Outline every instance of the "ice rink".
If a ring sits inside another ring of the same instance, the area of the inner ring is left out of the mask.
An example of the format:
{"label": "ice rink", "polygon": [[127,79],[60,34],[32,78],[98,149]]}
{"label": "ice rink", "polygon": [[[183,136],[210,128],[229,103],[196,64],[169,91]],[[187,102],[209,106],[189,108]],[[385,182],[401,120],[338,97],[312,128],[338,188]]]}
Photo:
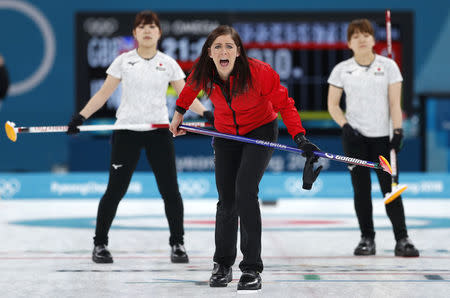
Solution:
{"label": "ice rink", "polygon": [[[122,201],[111,231],[109,247],[114,258],[114,264],[96,264],[91,261],[92,239],[98,200],[0,200],[0,233],[2,237],[0,248],[0,297],[216,297],[243,296],[236,291],[240,273],[238,266],[241,254],[233,267],[233,282],[226,288],[210,288],[207,282],[211,272],[214,247],[214,228],[215,200],[185,200],[185,241],[190,260],[190,264],[172,264],[169,259],[168,230],[161,200],[127,199]],[[352,251],[360,239],[351,199],[318,199],[280,200],[275,205],[262,205],[263,225],[263,258],[265,269],[262,274],[263,284],[262,290],[249,296],[268,297],[450,297],[450,200],[412,200],[404,201],[410,238],[420,250],[420,258],[394,258],[394,237],[381,200],[374,201],[374,216],[376,228],[377,256],[355,258]]]}

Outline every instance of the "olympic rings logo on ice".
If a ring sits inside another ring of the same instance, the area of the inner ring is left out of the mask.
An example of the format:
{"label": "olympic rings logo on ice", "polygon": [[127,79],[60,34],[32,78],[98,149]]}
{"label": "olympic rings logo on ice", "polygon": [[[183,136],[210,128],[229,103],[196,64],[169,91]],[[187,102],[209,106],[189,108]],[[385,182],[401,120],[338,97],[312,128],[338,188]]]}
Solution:
{"label": "olympic rings logo on ice", "polygon": [[10,179],[8,180],[4,179],[0,179],[0,198],[10,198],[20,191],[21,186],[20,182],[16,179]]}
{"label": "olympic rings logo on ice", "polygon": [[285,180],[284,185],[285,190],[289,193],[293,195],[303,196],[302,197],[310,195],[314,195],[323,190],[323,183],[321,179],[319,178],[315,181],[313,185],[311,190],[305,190],[301,187],[303,183],[301,178],[290,177]]}
{"label": "olympic rings logo on ice", "polygon": [[111,17],[109,18],[87,18],[83,24],[83,27],[86,32],[93,36],[108,36],[115,32],[119,27],[119,23],[117,19]]}
{"label": "olympic rings logo on ice", "polygon": [[[37,70],[29,77],[20,82],[12,83],[9,89],[8,93],[10,96],[23,94],[31,90],[40,84],[46,77],[53,65],[56,54],[56,43],[54,34],[51,25],[47,19],[38,9],[26,2],[19,0],[7,0],[5,1],[0,1],[0,9],[11,9],[19,12],[30,18],[38,27],[44,39],[44,56]],[[27,36],[24,32],[22,35]]]}
{"label": "olympic rings logo on ice", "polygon": [[209,192],[210,188],[210,182],[206,179],[179,179],[179,183],[180,193],[187,196],[194,197],[200,197],[204,195]]}

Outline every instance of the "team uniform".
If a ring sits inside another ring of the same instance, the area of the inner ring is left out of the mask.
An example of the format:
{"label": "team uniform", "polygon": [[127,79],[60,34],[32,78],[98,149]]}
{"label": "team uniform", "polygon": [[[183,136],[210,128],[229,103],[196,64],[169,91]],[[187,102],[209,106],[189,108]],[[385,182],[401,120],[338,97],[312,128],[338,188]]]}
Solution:
{"label": "team uniform", "polygon": [[[215,263],[229,267],[234,264],[236,257],[236,251],[238,224],[239,217],[241,237],[241,250],[243,254],[243,259],[239,266],[242,271],[251,270],[262,272],[263,268],[263,263],[261,259],[261,218],[258,200],[258,186],[271,157],[273,149],[256,145],[233,141],[225,139],[213,138],[213,144],[215,155],[215,169],[216,183],[219,196],[216,215],[215,241],[216,247],[214,258]],[[288,97],[287,89],[281,85],[278,74],[267,64],[255,59],[249,59],[252,84],[246,92],[233,96],[231,92],[236,75],[232,72],[227,81],[221,80],[217,74],[211,79],[212,89],[210,98],[214,106],[214,126],[219,132],[237,135],[274,142],[278,139],[277,115],[279,111],[290,134],[294,136],[305,131],[301,124],[300,116],[294,105],[293,99]],[[190,82],[189,77],[176,103],[176,110],[183,114],[189,107],[199,92]]]}
{"label": "team uniform", "polygon": [[[374,61],[368,66],[359,65],[354,58],[343,61],[334,67],[328,80],[329,84],[344,90],[346,97],[346,108],[345,117],[349,123],[362,137],[349,139],[343,138],[343,146],[345,154],[350,157],[377,162],[379,154],[389,159],[390,145],[389,135],[391,130],[389,107],[388,89],[389,85],[403,81],[398,65],[391,59],[376,54]],[[374,239],[375,235],[373,220],[371,193],[371,184],[370,169],[351,165],[349,167],[354,191],[354,204],[362,236]],[[386,212],[393,226],[394,235],[397,241],[407,236],[404,210],[401,197],[399,197],[391,203],[386,205]],[[383,171],[376,171],[383,195],[391,191],[391,176]]]}
{"label": "team uniform", "polygon": [[[112,138],[111,164],[107,189],[100,202],[98,210],[97,222],[94,240],[95,245],[108,244],[108,233],[116,213],[119,202],[125,194],[140,156],[141,149],[145,149],[146,156],[153,170],[159,190],[164,201],[166,215],[169,225],[170,232],[169,245],[184,244],[183,211],[182,199],[178,188],[173,138],[168,129],[152,129],[134,130],[136,131],[126,130],[114,131]],[[116,114],[116,124],[140,124],[147,123],[170,124],[166,102],[166,94],[169,82],[185,79],[185,74],[174,59],[159,51],[153,58],[147,60],[139,56],[136,49],[122,54],[116,58],[107,70],[107,74],[121,80],[122,86],[121,102]]]}

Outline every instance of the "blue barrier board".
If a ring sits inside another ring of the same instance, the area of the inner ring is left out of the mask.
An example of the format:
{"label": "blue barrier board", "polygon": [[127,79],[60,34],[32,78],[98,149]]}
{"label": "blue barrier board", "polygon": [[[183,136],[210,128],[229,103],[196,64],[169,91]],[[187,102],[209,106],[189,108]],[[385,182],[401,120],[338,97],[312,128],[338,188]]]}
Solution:
{"label": "blue barrier board", "polygon": [[[86,173],[57,174],[49,173],[0,173],[0,199],[40,199],[101,198],[106,188],[108,180],[108,172]],[[260,185],[260,199],[270,201],[280,198],[353,198],[353,192],[349,174],[344,172],[336,172],[322,173],[314,184],[312,190],[306,191],[301,188],[301,173],[283,173],[265,173]],[[450,174],[410,173],[402,173],[400,182],[409,186],[404,193],[404,197],[411,198],[450,198]],[[184,199],[199,198],[217,198],[214,173],[210,172],[195,172],[193,173],[178,173],[178,180],[181,193]],[[136,172],[133,177],[125,198],[144,198],[151,199],[160,197],[153,173]],[[382,198],[375,174],[372,174],[372,192],[374,198]]]}

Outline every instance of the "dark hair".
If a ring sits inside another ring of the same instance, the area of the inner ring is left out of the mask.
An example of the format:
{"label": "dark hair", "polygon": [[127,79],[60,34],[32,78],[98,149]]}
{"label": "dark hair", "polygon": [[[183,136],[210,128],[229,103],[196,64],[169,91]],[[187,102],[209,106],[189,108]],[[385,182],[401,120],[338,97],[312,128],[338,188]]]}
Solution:
{"label": "dark hair", "polygon": [[350,41],[352,36],[355,32],[367,33],[371,35],[375,38],[374,33],[374,29],[371,23],[368,19],[356,19],[351,22],[348,27],[347,32],[347,40]]}
{"label": "dark hair", "polygon": [[144,25],[149,24],[155,24],[159,29],[162,35],[162,31],[158,15],[152,11],[146,10],[138,13],[135,18],[133,29],[134,30],[139,26],[142,24]]}
{"label": "dark hair", "polygon": [[212,91],[212,86],[211,82],[216,72],[216,68],[212,59],[210,58],[208,50],[219,36],[226,35],[230,35],[237,47],[240,54],[236,59],[234,67],[232,72],[236,77],[231,93],[234,96],[241,94],[248,90],[252,83],[248,56],[247,55],[240,37],[236,30],[230,26],[226,25],[221,25],[212,31],[208,36],[202,48],[201,54],[198,60],[193,67],[193,74],[188,82],[197,88],[202,88],[209,96]]}

